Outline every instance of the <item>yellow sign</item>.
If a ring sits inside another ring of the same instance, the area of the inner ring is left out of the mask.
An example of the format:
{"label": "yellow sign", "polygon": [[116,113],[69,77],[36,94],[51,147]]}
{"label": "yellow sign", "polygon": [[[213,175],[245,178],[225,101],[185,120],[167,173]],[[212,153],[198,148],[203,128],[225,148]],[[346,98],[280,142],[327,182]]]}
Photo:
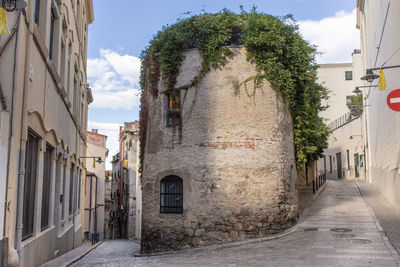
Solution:
{"label": "yellow sign", "polygon": [[128,167],[128,160],[124,160],[123,163],[123,167],[126,168]]}
{"label": "yellow sign", "polygon": [[381,67],[379,74],[380,78],[379,80],[378,89],[384,91],[382,90],[386,90],[386,82],[383,69]]}
{"label": "yellow sign", "polygon": [[5,9],[4,8],[0,8],[0,34],[2,34],[6,33],[7,25],[7,13]]}

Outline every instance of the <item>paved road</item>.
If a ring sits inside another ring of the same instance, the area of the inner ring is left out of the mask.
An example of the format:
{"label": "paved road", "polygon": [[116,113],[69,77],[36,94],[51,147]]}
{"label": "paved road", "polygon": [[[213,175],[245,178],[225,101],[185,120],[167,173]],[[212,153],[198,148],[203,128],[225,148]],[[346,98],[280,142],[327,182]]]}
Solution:
{"label": "paved road", "polygon": [[284,237],[278,239],[260,243],[254,243],[238,247],[214,249],[206,248],[199,250],[187,251],[169,255],[149,257],[131,257],[138,249],[138,245],[129,241],[107,241],[85,257],[73,266],[399,266],[399,256],[393,248],[374,218],[370,210],[364,201],[355,182],[330,180],[326,188],[309,209],[307,213],[296,227],[296,231]]}

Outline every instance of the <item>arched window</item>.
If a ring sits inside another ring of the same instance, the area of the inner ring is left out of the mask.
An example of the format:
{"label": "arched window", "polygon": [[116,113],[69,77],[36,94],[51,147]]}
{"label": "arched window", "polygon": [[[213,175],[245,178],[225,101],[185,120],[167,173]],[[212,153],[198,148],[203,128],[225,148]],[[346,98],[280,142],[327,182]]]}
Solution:
{"label": "arched window", "polygon": [[161,181],[160,188],[160,213],[183,213],[183,183],[182,179],[177,176],[172,175],[164,177]]}

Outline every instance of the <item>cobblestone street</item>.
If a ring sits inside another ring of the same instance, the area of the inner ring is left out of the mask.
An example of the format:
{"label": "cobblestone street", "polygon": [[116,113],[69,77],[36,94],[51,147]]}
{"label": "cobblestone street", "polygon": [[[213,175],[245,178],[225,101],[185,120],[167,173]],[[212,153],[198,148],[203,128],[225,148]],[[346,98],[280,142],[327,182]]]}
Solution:
{"label": "cobblestone street", "polygon": [[212,247],[185,251],[167,255],[147,257],[132,257],[139,249],[139,245],[130,241],[107,241],[78,262],[73,266],[399,266],[399,256],[390,243],[376,219],[372,211],[361,196],[357,184],[353,181],[346,181],[330,180],[325,189],[308,210],[299,223],[295,226],[295,230],[282,238],[264,242],[252,243],[241,246],[226,248],[218,248]]}

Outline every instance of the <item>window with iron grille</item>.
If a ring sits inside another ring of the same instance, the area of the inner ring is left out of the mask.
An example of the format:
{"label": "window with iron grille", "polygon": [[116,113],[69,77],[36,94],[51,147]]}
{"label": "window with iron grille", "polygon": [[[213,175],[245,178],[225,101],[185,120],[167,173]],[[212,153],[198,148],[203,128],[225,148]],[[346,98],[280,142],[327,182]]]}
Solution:
{"label": "window with iron grille", "polygon": [[49,210],[50,192],[51,172],[52,158],[52,154],[53,150],[50,146],[46,146],[46,151],[44,155],[44,159],[43,180],[42,203],[41,222],[41,230],[43,230],[48,227],[49,223]]}
{"label": "window with iron grille", "polygon": [[183,183],[182,179],[177,176],[172,175],[165,177],[161,180],[160,189],[160,213],[183,213]]}
{"label": "window with iron grille", "polygon": [[26,150],[25,173],[24,181],[23,212],[23,221],[22,238],[23,240],[32,236],[33,232],[34,218],[34,212],[35,208],[34,206],[35,200],[36,186],[36,178],[38,157],[38,153],[39,139],[33,133],[29,132],[28,137]]}
{"label": "window with iron grille", "polygon": [[69,215],[72,215],[73,211],[73,198],[74,176],[74,165],[75,164],[71,163],[70,174],[70,178],[69,195]]}

